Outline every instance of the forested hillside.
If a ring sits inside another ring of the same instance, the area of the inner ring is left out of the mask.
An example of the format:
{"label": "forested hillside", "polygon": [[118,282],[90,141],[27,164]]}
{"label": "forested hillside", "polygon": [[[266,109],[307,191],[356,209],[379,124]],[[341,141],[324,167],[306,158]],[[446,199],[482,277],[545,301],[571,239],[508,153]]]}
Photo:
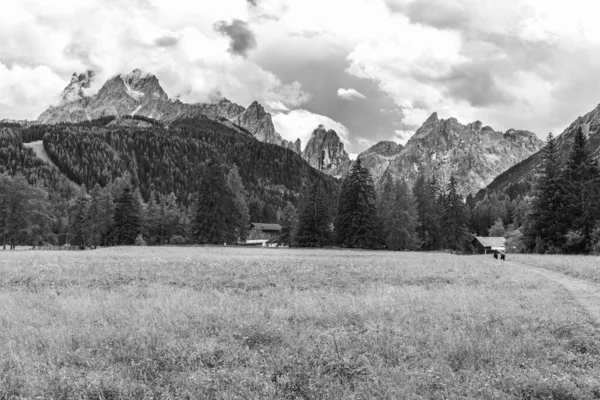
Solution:
{"label": "forested hillside", "polygon": [[293,151],[277,146],[259,142],[250,136],[241,134],[207,118],[195,118],[176,122],[167,129],[158,124],[148,128],[130,128],[106,123],[44,126],[44,146],[53,161],[70,179],[91,189],[97,183],[103,187],[126,172],[130,173],[133,185],[139,188],[144,200],[148,201],[151,191],[166,194],[174,193],[184,206],[191,204],[198,189],[199,181],[207,160],[214,158],[229,166],[237,165],[245,187],[251,197],[277,208],[283,208],[288,200],[294,204],[304,182],[317,180],[322,183],[330,195],[337,193],[337,182],[312,168]]}

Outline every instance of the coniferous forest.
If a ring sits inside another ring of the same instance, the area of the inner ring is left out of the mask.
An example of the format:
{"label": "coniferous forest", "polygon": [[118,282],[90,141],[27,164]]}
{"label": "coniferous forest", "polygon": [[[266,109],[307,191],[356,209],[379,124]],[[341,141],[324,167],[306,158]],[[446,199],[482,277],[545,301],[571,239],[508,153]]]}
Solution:
{"label": "coniferous forest", "polygon": [[[282,229],[279,244],[308,247],[335,246],[353,248],[402,250],[427,250],[449,249],[469,252],[472,236],[505,236],[510,251],[545,253],[581,253],[600,252],[600,184],[598,164],[586,148],[586,135],[578,130],[568,159],[561,164],[555,139],[550,135],[542,153],[543,165],[534,178],[510,186],[500,194],[493,191],[480,198],[469,196],[465,199],[458,195],[455,177],[439,183],[434,176],[419,176],[412,188],[403,181],[385,181],[378,188],[359,158],[353,164],[347,177],[338,180],[313,169],[297,154],[281,147],[264,143],[209,119],[200,118],[178,121],[167,127],[148,118],[134,117],[129,119],[145,122],[139,127],[123,126],[113,116],[79,124],[35,125],[1,124],[0,129],[0,243],[6,248],[18,245],[67,244],[81,248],[116,245],[167,244],[218,244],[244,242],[250,222],[281,223]],[[40,140],[51,162],[45,164],[26,143]]]}

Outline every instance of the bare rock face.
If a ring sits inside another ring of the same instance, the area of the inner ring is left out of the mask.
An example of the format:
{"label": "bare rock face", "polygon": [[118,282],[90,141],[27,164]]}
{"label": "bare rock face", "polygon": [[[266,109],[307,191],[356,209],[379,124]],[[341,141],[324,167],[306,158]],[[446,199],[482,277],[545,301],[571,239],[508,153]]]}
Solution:
{"label": "bare rock face", "polygon": [[259,141],[280,145],[283,143],[283,138],[275,130],[272,120],[271,115],[265,111],[262,105],[255,101],[243,112],[231,120],[233,123],[238,125],[252,133]]}
{"label": "bare rock face", "polygon": [[435,112],[409,140],[406,145],[393,159],[379,180],[380,185],[387,179],[405,179],[411,186],[421,172],[429,177],[434,176],[441,182],[447,182],[452,174],[458,180],[460,195],[474,194],[479,190],[486,187],[496,176],[540,150],[544,143],[534,134],[527,131],[510,130],[505,133],[497,132],[478,121],[465,125],[460,124],[455,118],[440,119]]}
{"label": "bare rock face", "polygon": [[85,97],[84,90],[90,87],[92,81],[94,76],[94,71],[87,71],[86,73],[78,74],[74,73],[68,86],[64,90],[62,95],[60,104],[65,104],[77,101],[82,99]]}
{"label": "bare rock face", "polygon": [[168,123],[180,118],[191,117],[203,115],[216,120],[229,119],[243,112],[244,108],[225,99],[213,104],[187,104],[177,100],[172,102],[162,88],[156,76],[144,73],[137,69],[128,74],[115,76],[107,81],[95,95],[87,97],[84,93],[84,89],[90,86],[93,76],[93,72],[79,75],[74,74],[70,83],[64,90],[61,103],[55,107],[51,107],[40,115],[38,119],[39,123],[53,124],[63,122],[70,122],[75,123],[107,116],[113,116],[138,115],[156,119]]}
{"label": "bare rock face", "polygon": [[313,132],[306,147],[302,153],[302,157],[313,167],[333,176],[340,177],[346,175],[349,170],[351,163],[348,153],[344,149],[344,145],[337,134],[334,130],[326,130],[323,125],[319,125]]}
{"label": "bare rock face", "polygon": [[363,166],[369,169],[371,175],[375,181],[380,180],[394,158],[403,150],[403,146],[394,142],[388,141],[381,141],[359,155],[358,157],[361,161]]}
{"label": "bare rock face", "polygon": [[55,107],[51,107],[39,116],[38,123],[51,124],[66,122],[75,123],[110,116],[132,116],[137,115],[156,119],[167,125],[178,119],[196,117],[201,115],[214,120],[242,133],[250,132],[258,140],[288,148],[300,154],[300,142],[291,143],[281,137],[275,130],[271,117],[257,101],[247,109],[224,98],[215,103],[186,104],[178,100],[170,100],[155,75],[145,73],[137,69],[128,74],[115,76],[107,81],[95,95],[86,96],[84,89],[89,88],[94,76],[92,71],[80,75],[74,74],[69,84],[63,92],[60,104]]}
{"label": "bare rock face", "polygon": [[[598,160],[600,160],[600,104],[595,109],[584,115],[579,117],[556,138],[556,144],[560,160],[564,162],[569,156],[577,130],[581,128],[588,140],[587,147],[591,155]],[[520,183],[530,178],[540,166],[542,163],[542,155],[540,150],[518,164],[499,175],[484,189],[477,194],[476,199],[482,199],[487,193],[496,192],[502,192],[507,189],[510,185]],[[512,137],[519,134],[520,131],[509,130],[505,135]]]}
{"label": "bare rock face", "polygon": [[245,129],[251,133],[257,140],[268,143],[279,145],[301,154],[301,143],[299,138],[294,143],[282,138],[280,134],[275,130],[270,113],[266,112],[262,105],[255,101],[243,112],[231,119],[232,123]]}

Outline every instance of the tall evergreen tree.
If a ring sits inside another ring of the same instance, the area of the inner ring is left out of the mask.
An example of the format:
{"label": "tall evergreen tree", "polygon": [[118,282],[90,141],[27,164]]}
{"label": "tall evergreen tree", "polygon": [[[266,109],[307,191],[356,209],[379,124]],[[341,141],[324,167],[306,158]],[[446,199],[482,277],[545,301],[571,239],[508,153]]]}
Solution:
{"label": "tall evergreen tree", "polygon": [[383,230],[386,242],[387,248],[391,250],[417,250],[421,244],[416,231],[418,217],[415,202],[407,183],[403,180],[397,183],[388,181],[384,187],[378,209],[380,218],[383,222]]}
{"label": "tall evergreen tree", "polygon": [[142,232],[142,215],[141,206],[135,196],[130,187],[126,186],[123,190],[122,194],[117,198],[114,217],[114,223],[113,234],[116,245],[133,245],[137,236]]}
{"label": "tall evergreen tree", "polygon": [[90,240],[92,237],[90,215],[89,211],[90,205],[90,198],[86,192],[84,190],[79,196],[75,198],[70,216],[70,230],[71,236],[70,241],[71,245],[76,246],[83,249],[90,244]]}
{"label": "tall evergreen tree", "polygon": [[600,193],[600,173],[597,162],[591,155],[587,147],[587,139],[581,127],[575,133],[573,145],[563,173],[562,183],[564,187],[564,205],[560,218],[571,232],[570,237],[581,237],[579,241],[570,240],[565,245],[564,250],[573,253],[582,253],[591,250],[591,234],[598,217]]}
{"label": "tall evergreen tree", "polygon": [[56,237],[51,230],[52,223],[56,221],[52,212],[46,191],[40,188],[30,186],[27,181],[22,175],[10,176],[6,174],[0,174],[0,241],[4,249],[8,243],[13,250],[18,243],[26,243],[35,245],[45,241],[55,243]]}
{"label": "tall evergreen tree", "polygon": [[239,213],[239,218],[237,226],[236,234],[240,241],[245,241],[246,239],[247,232],[250,222],[250,216],[248,206],[248,193],[239,174],[238,168],[234,165],[230,170],[227,176],[227,183],[231,191],[235,197],[235,206]]}
{"label": "tall evergreen tree", "polygon": [[566,227],[563,215],[565,206],[564,193],[565,187],[563,183],[559,158],[555,139],[551,133],[547,137],[546,144],[542,152],[542,170],[535,184],[533,193],[534,197],[529,214],[524,217],[528,220],[524,223],[524,242],[528,250],[543,253],[549,250],[556,251],[564,245],[564,233],[566,233]]}
{"label": "tall evergreen tree", "polygon": [[89,240],[89,245],[95,248],[101,245],[103,232],[102,231],[102,220],[104,216],[101,211],[102,203],[102,189],[99,184],[96,183],[90,193],[90,205],[88,211],[88,218],[89,224],[88,228]]}
{"label": "tall evergreen tree", "polygon": [[417,233],[422,244],[422,250],[433,250],[440,248],[440,223],[441,213],[440,206],[438,202],[438,189],[435,179],[427,180],[420,174],[415,182],[413,191],[415,198],[417,210]]}
{"label": "tall evergreen tree", "polygon": [[302,193],[300,201],[298,227],[295,240],[298,246],[303,247],[321,247],[331,245],[330,216],[325,197],[324,191],[317,181],[311,185],[306,186]]}
{"label": "tall evergreen tree", "polygon": [[263,215],[263,211],[264,205],[260,200],[256,198],[252,198],[249,203],[248,207],[249,217],[249,221],[252,222],[264,222],[266,221],[262,221]]}
{"label": "tall evergreen tree", "polygon": [[151,190],[149,199],[146,210],[145,222],[144,231],[145,236],[149,238],[147,243],[152,244],[161,243],[161,209],[160,205],[157,200],[157,196],[155,192]]}
{"label": "tall evergreen tree", "polygon": [[281,222],[282,227],[278,244],[283,245],[292,246],[294,242],[294,236],[298,225],[297,214],[296,208],[289,202],[288,202],[282,213]]}
{"label": "tall evergreen tree", "polygon": [[227,184],[225,173],[220,163],[215,159],[211,159],[202,174],[198,196],[196,215],[194,221],[194,235],[200,243],[209,244],[222,244],[227,243],[232,244],[237,241],[237,232],[240,222],[240,214],[235,205],[235,196]]}
{"label": "tall evergreen tree", "polygon": [[353,163],[348,176],[343,184],[339,199],[336,220],[336,241],[338,245],[354,248],[381,248],[384,244],[382,225],[378,217],[376,203],[376,197],[373,180],[368,169],[362,166],[360,158]]}
{"label": "tall evergreen tree", "polygon": [[463,201],[457,190],[457,183],[455,177],[451,176],[446,189],[447,193],[444,197],[444,210],[442,218],[442,231],[446,245],[453,250],[463,250],[469,241],[470,237],[465,219],[463,207],[464,207]]}

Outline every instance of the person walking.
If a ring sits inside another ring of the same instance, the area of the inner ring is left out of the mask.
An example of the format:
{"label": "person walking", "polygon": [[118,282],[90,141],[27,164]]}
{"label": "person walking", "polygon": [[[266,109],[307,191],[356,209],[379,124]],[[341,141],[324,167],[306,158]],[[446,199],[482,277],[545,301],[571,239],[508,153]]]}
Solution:
{"label": "person walking", "polygon": [[500,259],[503,261],[505,261],[505,251],[502,251],[500,255]]}

